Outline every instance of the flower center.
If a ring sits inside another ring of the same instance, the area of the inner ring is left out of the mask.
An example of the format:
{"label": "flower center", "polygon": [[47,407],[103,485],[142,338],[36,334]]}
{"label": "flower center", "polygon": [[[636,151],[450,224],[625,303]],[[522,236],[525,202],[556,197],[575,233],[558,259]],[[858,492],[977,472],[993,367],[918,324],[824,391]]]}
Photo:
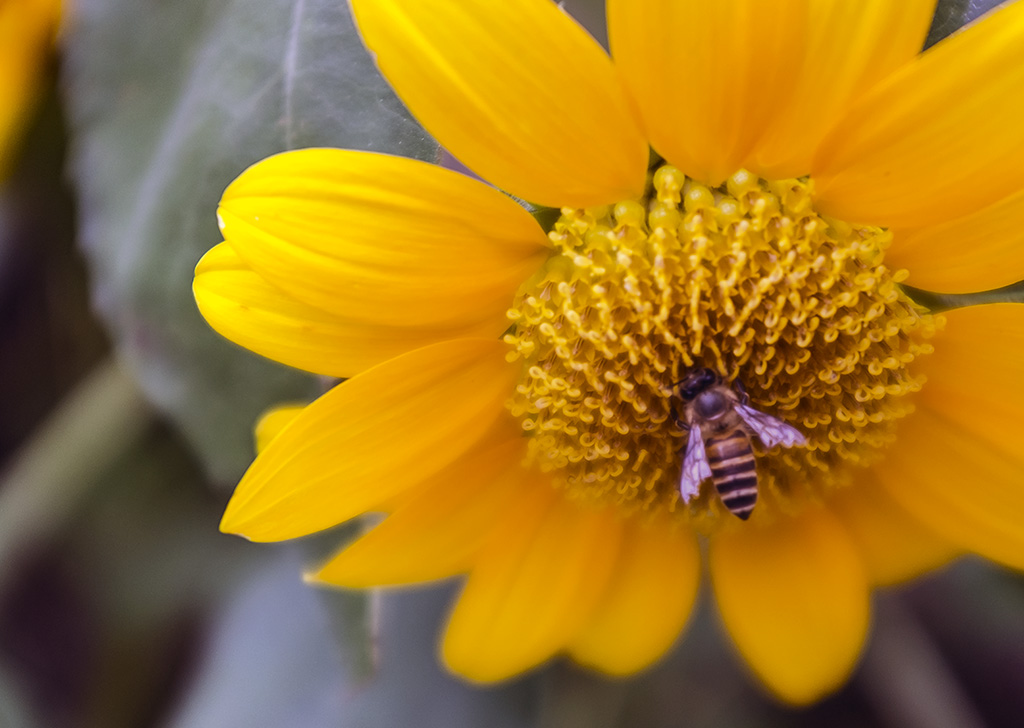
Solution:
{"label": "flower center", "polygon": [[906,273],[889,271],[881,260],[892,235],[880,228],[851,225],[816,214],[810,180],[767,181],[740,170],[718,189],[702,186],[669,165],[654,172],[649,199],[584,210],[565,208],[549,235],[556,252],[522,289],[508,315],[514,326],[505,337],[523,363],[523,375],[508,406],[528,435],[528,465],[547,471],[570,498],[615,503],[627,510],[670,509],[705,532],[733,519],[708,482],[690,503],[681,501],[678,488],[686,433],[677,421],[685,410],[675,385],[697,366],[715,370],[729,386],[744,385],[751,407],[793,426],[807,438],[806,446],[765,451],[757,437],[751,440],[756,462],[760,516],[793,511],[851,480],[857,469],[873,462],[893,439],[896,422],[913,409],[907,395],[923,386],[913,361],[933,348],[927,341],[940,322],[911,300],[898,285]]}

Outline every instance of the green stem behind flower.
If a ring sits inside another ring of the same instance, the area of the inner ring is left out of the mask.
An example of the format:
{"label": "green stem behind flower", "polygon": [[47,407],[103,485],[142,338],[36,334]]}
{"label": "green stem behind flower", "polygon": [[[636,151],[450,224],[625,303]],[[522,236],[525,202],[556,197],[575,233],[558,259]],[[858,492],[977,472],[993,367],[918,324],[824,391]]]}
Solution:
{"label": "green stem behind flower", "polygon": [[152,422],[153,414],[134,382],[112,359],[96,368],[65,400],[14,458],[0,477],[0,586],[4,583],[17,563],[18,552],[56,532],[107,467],[134,444]]}

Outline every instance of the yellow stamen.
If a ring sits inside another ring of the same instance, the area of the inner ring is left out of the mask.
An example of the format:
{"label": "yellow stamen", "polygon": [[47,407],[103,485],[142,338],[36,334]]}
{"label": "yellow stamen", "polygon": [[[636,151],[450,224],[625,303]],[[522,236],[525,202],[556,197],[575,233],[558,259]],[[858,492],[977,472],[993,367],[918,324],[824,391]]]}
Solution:
{"label": "yellow stamen", "polygon": [[729,382],[742,381],[754,407],[790,423],[807,436],[807,448],[758,453],[761,515],[798,510],[831,488],[845,484],[857,468],[873,461],[893,439],[896,422],[913,409],[907,397],[924,383],[912,363],[932,348],[926,341],[941,322],[910,300],[898,285],[906,273],[889,271],[881,261],[892,236],[881,228],[852,226],[816,214],[810,180],[766,181],[740,170],[719,188],[710,189],[686,178],[678,169],[664,165],[654,173],[649,199],[590,209],[565,209],[549,235],[557,251],[520,293],[508,315],[515,326],[506,337],[525,366],[510,408],[529,435],[529,463],[548,472],[569,497],[617,503],[626,510],[669,509],[706,531],[729,518],[710,489],[687,506],[680,502],[677,490],[684,436],[671,415],[678,403],[672,386],[694,365],[715,369]]}

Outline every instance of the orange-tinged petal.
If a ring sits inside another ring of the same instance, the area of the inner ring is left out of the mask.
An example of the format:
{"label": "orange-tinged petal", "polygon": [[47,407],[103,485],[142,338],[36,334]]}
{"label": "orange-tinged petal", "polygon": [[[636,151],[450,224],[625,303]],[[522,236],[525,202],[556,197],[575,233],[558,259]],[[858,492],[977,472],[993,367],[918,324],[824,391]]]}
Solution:
{"label": "orange-tinged petal", "polygon": [[1021,188],[1021,166],[1024,161],[1024,9],[1024,3],[1014,1],[940,43],[862,97],[825,139],[811,169],[818,191],[818,208],[829,215],[850,221],[904,228],[935,224],[968,214]]}
{"label": "orange-tinged petal", "polygon": [[963,548],[1018,568],[1024,568],[1024,429],[1021,417],[1024,403],[1024,304],[994,304],[948,311],[945,330],[935,338],[935,352],[926,361],[928,380],[919,396],[917,410],[899,424],[898,441],[876,469],[881,482],[895,500],[937,532]]}
{"label": "orange-tinged petal", "polygon": [[886,263],[892,268],[908,268],[910,275],[907,283],[922,289],[952,293],[968,293],[994,289],[1024,279],[1024,190],[979,211],[941,224],[911,229],[893,231],[893,244],[886,254]]}
{"label": "orange-tinged petal", "polygon": [[593,511],[551,495],[552,488],[543,481],[524,491],[521,500],[481,553],[450,618],[442,646],[443,660],[451,670],[478,683],[505,679],[534,666],[563,649],[589,617],[604,592],[617,556],[622,524],[610,511]]}
{"label": "orange-tinged petal", "polygon": [[242,346],[278,362],[318,374],[345,378],[400,354],[440,341],[486,335],[497,337],[506,326],[505,320],[469,324],[460,328],[407,327],[368,323],[344,318],[302,302],[270,284],[244,262],[230,245],[222,243],[209,251],[197,265],[193,288],[199,310],[210,325],[221,335]]}
{"label": "orange-tinged petal", "polygon": [[417,0],[350,0],[365,45],[376,54],[380,70],[415,117],[447,149],[477,174],[515,195],[542,205],[586,207],[639,196],[643,192],[648,158],[648,147],[608,56],[590,36],[550,0],[518,0],[514,3],[479,0],[440,3]]}
{"label": "orange-tinged petal", "polygon": [[15,149],[36,101],[42,90],[47,57],[52,48],[61,10],[61,2],[57,0],[13,0],[0,3],[0,181],[6,177],[13,160]]}
{"label": "orange-tinged petal", "polygon": [[306,404],[291,404],[275,407],[265,412],[258,420],[254,430],[256,449],[257,454],[263,452],[272,440],[306,408]]}
{"label": "orange-tinged petal", "polygon": [[537,269],[548,253],[548,239],[529,213],[510,198],[470,177],[416,160],[364,152],[330,149],[307,149],[275,155],[248,168],[225,191],[218,213],[224,238],[245,262],[270,284],[302,302],[351,321],[394,326],[463,327],[486,321],[499,326],[517,287]]}
{"label": "orange-tinged petal", "polygon": [[1011,457],[997,447],[987,438],[969,431],[959,423],[922,406],[902,424],[897,445],[877,468],[879,480],[895,500],[916,517],[960,547],[1017,568],[1024,568],[1024,462],[1018,457]]}
{"label": "orange-tinged petal", "polygon": [[1024,410],[1024,304],[1000,303],[963,308],[945,312],[945,327],[934,339],[935,352],[923,360],[928,380],[919,396],[924,406],[994,445],[1024,464],[1024,421],[1020,415]]}
{"label": "orange-tinged petal", "polygon": [[739,529],[716,536],[709,545],[709,567],[722,618],[739,651],[757,675],[783,700],[797,705],[812,702],[838,687],[848,677],[861,651],[869,621],[868,583],[860,559],[841,523],[823,508],[759,527]]}
{"label": "orange-tinged petal", "polygon": [[318,531],[370,510],[442,469],[477,443],[496,419],[506,413],[504,402],[514,386],[518,368],[505,362],[506,345],[496,340],[467,339],[444,342],[410,352],[368,370],[339,385],[305,408],[301,414],[275,437],[253,463],[234,492],[220,528],[259,541],[284,540]]}
{"label": "orange-tinged petal", "polygon": [[665,520],[654,523],[635,523],[627,525],[623,534],[622,552],[605,595],[584,628],[569,645],[569,652],[578,662],[613,675],[628,675],[646,667],[662,656],[679,636],[691,611],[698,589],[700,570],[700,554],[692,533],[673,527]]}
{"label": "orange-tinged petal", "polygon": [[336,555],[312,576],[313,580],[344,587],[364,587],[415,583],[438,579],[468,571],[485,540],[520,491],[525,477],[519,466],[523,456],[522,437],[513,440],[503,439],[486,447],[479,447],[432,477],[406,502],[402,503],[381,523]]}
{"label": "orange-tinged petal", "polygon": [[738,169],[753,149],[760,133],[792,96],[792,83],[802,63],[807,32],[807,3],[769,3],[758,0],[736,0],[713,2],[702,0],[653,0],[641,3],[624,0],[611,0],[607,3],[610,46],[616,64],[637,100],[651,145],[670,162],[703,182],[716,184]]}
{"label": "orange-tinged petal", "polygon": [[914,517],[879,486],[873,473],[866,473],[859,478],[856,485],[838,494],[830,505],[847,527],[860,553],[872,584],[893,585],[907,580],[944,564],[959,555],[962,551]]}
{"label": "orange-tinged petal", "polygon": [[809,171],[814,152],[830,126],[839,120],[843,112],[856,97],[917,55],[923,45],[935,8],[936,0],[860,0],[854,4],[847,0],[816,0],[808,5],[809,18],[805,37],[791,39],[791,44],[802,45],[803,55],[797,74],[789,81],[793,87],[790,99],[772,109],[772,117],[744,167],[764,177],[779,179],[804,175]]}

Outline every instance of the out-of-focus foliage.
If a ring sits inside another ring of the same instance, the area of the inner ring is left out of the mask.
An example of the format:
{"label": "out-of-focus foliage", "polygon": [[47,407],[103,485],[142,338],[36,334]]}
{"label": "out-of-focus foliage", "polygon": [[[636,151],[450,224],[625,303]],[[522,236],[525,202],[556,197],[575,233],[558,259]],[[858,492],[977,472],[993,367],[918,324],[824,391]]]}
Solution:
{"label": "out-of-focus foliage", "polygon": [[190,291],[193,266],[205,251],[220,241],[214,210],[224,187],[245,167],[273,153],[304,146],[335,146],[377,150],[427,159],[435,157],[436,147],[376,75],[351,23],[346,3],[335,0],[175,0],[80,0],[64,32],[64,82],[73,139],[71,167],[81,206],[81,238],[93,274],[93,299],[123,356],[128,360],[150,398],[171,416],[218,480],[234,481],[252,458],[251,425],[262,410],[280,400],[313,398],[318,387],[310,378],[258,359],[214,334],[197,313]]}
{"label": "out-of-focus foliage", "polygon": [[[369,673],[355,672],[340,659],[336,644],[323,638],[335,628],[329,618],[332,602],[343,595],[318,593],[302,584],[299,574],[302,564],[292,557],[271,563],[224,607],[216,622],[214,639],[196,674],[196,686],[167,728],[278,726],[299,728],[383,726],[525,728],[533,723],[535,685],[530,681],[492,689],[478,689],[445,675],[434,657],[434,631],[444,612],[449,590],[405,591],[388,594],[378,610],[375,644],[377,666]],[[340,634],[342,640],[361,636]],[[253,641],[253,634],[266,636]]]}
{"label": "out-of-focus foliage", "polygon": [[975,20],[982,15],[1000,4],[1006,0],[938,0],[933,21],[925,43],[926,49],[966,24]]}

